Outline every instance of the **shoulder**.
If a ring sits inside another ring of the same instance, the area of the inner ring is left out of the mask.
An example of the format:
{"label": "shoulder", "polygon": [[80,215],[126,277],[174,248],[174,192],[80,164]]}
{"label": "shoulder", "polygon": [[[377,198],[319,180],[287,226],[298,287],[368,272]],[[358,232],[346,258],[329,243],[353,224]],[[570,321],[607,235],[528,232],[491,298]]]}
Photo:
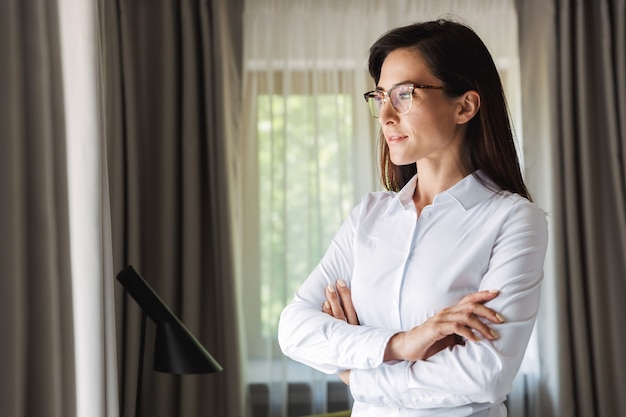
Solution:
{"label": "shoulder", "polygon": [[524,197],[517,194],[506,191],[501,191],[495,192],[493,198],[495,203],[499,205],[504,210],[508,212],[512,215],[528,216],[542,218],[545,222],[546,214],[538,205]]}
{"label": "shoulder", "polygon": [[392,201],[396,199],[399,193],[392,191],[373,191],[367,193],[362,196],[360,203],[366,205],[373,205],[388,204]]}
{"label": "shoulder", "polygon": [[360,215],[375,214],[382,214],[397,204],[402,205],[397,192],[389,191],[373,191],[375,192],[370,192],[363,195],[357,207]]}
{"label": "shoulder", "polygon": [[547,215],[538,205],[517,194],[501,191],[494,194],[491,200],[491,204],[495,205],[500,214],[503,221],[502,228],[507,231],[514,231],[520,233],[529,233],[538,237],[542,240],[547,240]]}
{"label": "shoulder", "polygon": [[471,208],[475,220],[479,219],[488,227],[495,231],[501,236],[509,236],[514,235],[519,237],[525,234],[531,235],[539,241],[545,241],[547,237],[547,225],[546,214],[539,206],[520,195],[511,191],[503,190],[481,171],[476,171],[468,183],[466,188],[456,193],[462,195],[467,203],[478,203]]}
{"label": "shoulder", "polygon": [[376,222],[396,208],[402,207],[402,204],[399,200],[396,192],[388,191],[376,191],[372,192],[369,192],[363,195],[357,205],[353,207],[348,218],[348,222],[354,225],[358,224],[362,225],[366,223]]}
{"label": "shoulder", "polygon": [[486,205],[492,207],[502,213],[508,214],[512,216],[527,216],[545,221],[546,213],[537,205],[526,198],[516,193],[502,189],[495,184],[489,177],[479,170],[474,173],[474,179],[473,186],[482,189],[482,192],[473,191],[478,194],[484,193]]}
{"label": "shoulder", "polygon": [[481,220],[492,225],[496,224],[508,218],[526,218],[534,222],[545,223],[545,213],[537,205],[520,195],[500,188],[488,177],[481,171],[477,171],[472,175],[468,176],[446,192],[454,198],[467,212],[470,217],[477,221]]}

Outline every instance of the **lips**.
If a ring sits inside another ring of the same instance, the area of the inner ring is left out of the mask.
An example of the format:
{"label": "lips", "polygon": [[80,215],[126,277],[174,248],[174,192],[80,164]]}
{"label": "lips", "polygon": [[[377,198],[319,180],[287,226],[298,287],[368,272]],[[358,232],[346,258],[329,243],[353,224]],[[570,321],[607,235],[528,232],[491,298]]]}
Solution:
{"label": "lips", "polygon": [[399,143],[407,138],[407,136],[405,136],[397,134],[389,134],[391,135],[386,135],[386,140],[389,146],[392,146]]}

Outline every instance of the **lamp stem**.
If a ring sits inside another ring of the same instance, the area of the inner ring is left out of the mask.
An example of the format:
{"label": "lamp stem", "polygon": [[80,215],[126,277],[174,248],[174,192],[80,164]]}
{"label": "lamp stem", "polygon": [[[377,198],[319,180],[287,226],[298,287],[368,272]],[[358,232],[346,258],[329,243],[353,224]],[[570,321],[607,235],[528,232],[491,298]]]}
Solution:
{"label": "lamp stem", "polygon": [[142,309],[141,333],[140,338],[140,347],[138,363],[137,389],[136,392],[135,417],[140,417],[141,401],[142,384],[143,370],[144,358],[146,330],[146,326],[147,316],[146,312]]}

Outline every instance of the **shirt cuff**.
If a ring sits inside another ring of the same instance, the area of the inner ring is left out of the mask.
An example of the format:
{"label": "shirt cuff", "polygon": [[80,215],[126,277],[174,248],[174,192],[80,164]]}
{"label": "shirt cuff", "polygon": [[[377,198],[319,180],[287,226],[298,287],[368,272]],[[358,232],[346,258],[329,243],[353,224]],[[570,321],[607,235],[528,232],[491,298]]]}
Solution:
{"label": "shirt cuff", "polygon": [[351,336],[346,334],[342,342],[336,346],[336,354],[338,359],[338,363],[346,365],[344,369],[370,369],[380,367],[383,363],[385,351],[391,337],[398,332],[394,330],[384,330],[373,328],[361,332],[358,336],[358,348]]}
{"label": "shirt cuff", "polygon": [[[350,390],[355,401],[363,402],[373,406],[398,408],[403,406],[406,400],[401,398],[402,393],[407,393],[408,389],[407,381],[406,377],[408,362],[397,362],[394,364],[386,364],[375,369],[359,370],[352,370],[350,374]],[[381,380],[393,380],[395,384],[380,384]]]}

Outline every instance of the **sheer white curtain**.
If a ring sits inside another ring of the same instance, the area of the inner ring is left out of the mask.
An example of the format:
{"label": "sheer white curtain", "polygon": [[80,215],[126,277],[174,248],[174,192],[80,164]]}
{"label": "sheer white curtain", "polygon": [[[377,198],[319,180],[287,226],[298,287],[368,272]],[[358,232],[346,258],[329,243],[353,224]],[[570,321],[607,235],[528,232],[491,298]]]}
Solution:
{"label": "sheer white curtain", "polygon": [[[361,0],[247,0],[244,18],[244,92],[242,157],[244,170],[240,178],[239,262],[245,314],[248,364],[247,381],[259,389],[250,396],[255,416],[281,416],[323,412],[349,402],[346,394],[328,394],[328,383],[338,380],[294,363],[281,355],[276,340],[276,325],[280,311],[317,262],[348,212],[364,193],[380,188],[377,176],[376,147],[378,128],[370,115],[361,94],[374,87],[365,67],[369,46],[386,30],[416,21],[447,17],[467,23],[475,29],[489,47],[501,72],[518,139],[521,146],[521,116],[516,12],[512,1],[488,0],[391,1]],[[264,389],[269,392],[269,405],[261,398]],[[532,365],[525,370],[532,373]]]}
{"label": "sheer white curtain", "polygon": [[248,381],[270,387],[271,416],[284,416],[288,414],[286,382],[311,384],[315,407],[308,412],[326,412],[326,376],[286,360],[280,353],[276,340],[276,326],[278,315],[297,287],[319,259],[339,225],[361,194],[376,187],[374,155],[376,130],[361,96],[371,85],[366,68],[367,48],[386,25],[376,17],[374,2],[288,1],[247,1],[244,18],[244,130],[245,170],[243,178],[242,272],[248,358]]}
{"label": "sheer white curtain", "polygon": [[109,206],[105,148],[101,120],[101,91],[100,87],[101,65],[97,2],[88,2],[76,0],[59,0],[59,9],[64,89],[70,224],[71,255],[76,374],[76,402],[77,416],[118,417],[117,372],[113,295],[114,273],[112,269]]}
{"label": "sheer white curtain", "polygon": [[541,364],[540,371],[528,372],[527,378],[533,391],[528,404],[527,416],[538,416],[568,415],[562,412],[559,395],[561,382],[561,373],[558,366],[559,358],[562,354],[559,350],[559,342],[554,340],[563,324],[558,322],[559,315],[564,308],[557,303],[561,290],[556,276],[556,247],[555,210],[556,180],[552,174],[557,155],[554,139],[557,135],[556,131],[558,118],[553,92],[557,85],[556,72],[551,69],[556,65],[553,61],[557,55],[557,46],[555,33],[556,9],[554,2],[547,2],[540,0],[517,0],[522,47],[520,53],[522,72],[521,85],[525,131],[526,137],[524,151],[528,173],[527,184],[533,193],[533,198],[547,213],[550,238],[544,266],[544,281],[542,285],[542,298],[536,333],[539,347],[530,352],[537,353],[533,362],[537,367]]}

